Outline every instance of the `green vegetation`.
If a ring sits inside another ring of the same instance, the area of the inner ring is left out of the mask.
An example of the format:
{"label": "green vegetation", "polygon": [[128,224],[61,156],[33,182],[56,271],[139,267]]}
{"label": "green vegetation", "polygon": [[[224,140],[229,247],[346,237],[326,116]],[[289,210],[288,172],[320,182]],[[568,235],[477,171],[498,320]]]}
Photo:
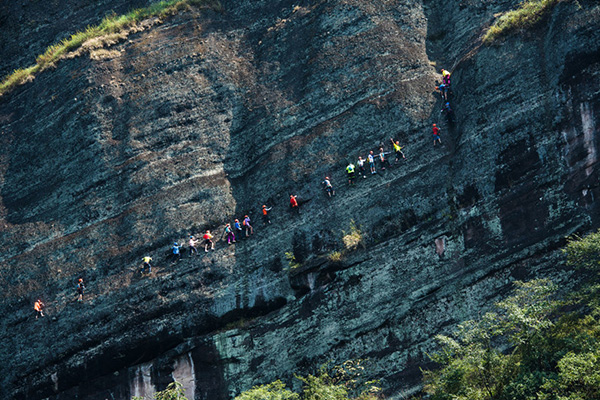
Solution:
{"label": "green vegetation", "polygon": [[[55,65],[57,61],[69,54],[81,48],[83,44],[93,39],[97,39],[108,36],[114,39],[114,35],[120,33],[146,19],[156,17],[160,19],[172,15],[193,5],[206,5],[218,10],[222,10],[218,0],[164,0],[152,4],[147,7],[133,10],[123,15],[111,15],[104,18],[98,26],[89,26],[83,31],[76,33],[56,44],[49,46],[44,53],[36,57],[36,64],[24,69],[18,69],[0,81],[0,95],[4,94],[14,87],[30,80],[39,72]],[[99,40],[97,45],[105,45],[110,42]]]}
{"label": "green vegetation", "polygon": [[297,262],[296,258],[293,252],[285,252],[285,256],[288,261],[289,268],[293,270],[301,266],[301,263]]}
{"label": "green vegetation", "polygon": [[519,8],[507,12],[500,15],[493,25],[488,29],[483,38],[484,43],[490,43],[502,36],[519,29],[526,29],[533,26],[539,22],[552,8],[556,4],[562,0],[525,0],[520,4]]}
{"label": "green vegetation", "polygon": [[[424,372],[425,390],[432,400],[465,400],[470,399],[493,400],[587,400],[600,398],[600,286],[592,283],[570,297],[569,303],[555,299],[556,286],[547,280],[538,280],[525,283],[517,282],[514,294],[504,301],[498,303],[495,311],[488,313],[478,320],[463,322],[452,336],[437,336],[442,350],[430,358],[441,366],[438,370]],[[595,233],[583,238],[570,238],[566,251],[569,266],[597,269],[599,264],[600,233]],[[565,311],[567,304],[572,311]]]}
{"label": "green vegetation", "polygon": [[279,379],[269,384],[256,386],[249,390],[237,396],[234,400],[298,400],[300,399],[299,395],[285,388],[285,385]]}
{"label": "green vegetation", "polygon": [[340,251],[333,251],[329,253],[327,257],[328,257],[329,261],[334,262],[332,263],[337,263],[341,261],[343,257],[343,253]]}
{"label": "green vegetation", "polygon": [[583,268],[596,271],[600,270],[600,229],[598,232],[590,234],[583,239],[575,235],[568,238],[566,247],[563,251],[567,256],[567,265],[577,268]]}
{"label": "green vegetation", "polygon": [[[159,400],[187,400],[187,397],[185,397],[185,390],[179,382],[175,381],[175,382],[170,383],[164,391],[158,392],[154,394],[154,399]],[[134,396],[131,400],[144,400],[143,397]]]}
{"label": "green vegetation", "polygon": [[266,385],[260,385],[238,395],[234,400],[352,400],[375,400],[380,399],[379,393],[381,389],[377,387],[375,381],[366,381],[363,377],[364,369],[362,360],[350,360],[330,370],[323,366],[317,375],[296,376],[303,384],[301,393],[296,393],[286,388],[284,384],[279,380]]}
{"label": "green vegetation", "polygon": [[344,235],[342,239],[347,250],[351,251],[356,249],[362,241],[362,234],[359,228],[356,224],[354,220],[350,220],[350,230],[347,232],[343,232]]}

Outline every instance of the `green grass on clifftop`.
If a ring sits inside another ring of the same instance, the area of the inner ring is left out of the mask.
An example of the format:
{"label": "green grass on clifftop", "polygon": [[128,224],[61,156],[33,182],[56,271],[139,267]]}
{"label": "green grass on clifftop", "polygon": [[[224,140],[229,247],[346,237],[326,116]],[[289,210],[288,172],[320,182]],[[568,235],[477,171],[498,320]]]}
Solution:
{"label": "green grass on clifftop", "polygon": [[175,14],[193,5],[205,5],[217,10],[221,10],[221,6],[218,0],[165,0],[151,4],[147,7],[133,10],[123,15],[110,15],[106,17],[96,26],[89,26],[84,30],[76,33],[56,44],[49,46],[44,53],[36,57],[36,64],[26,68],[18,69],[1,80],[0,85],[0,96],[6,93],[16,86],[29,81],[38,73],[53,65],[68,54],[80,49],[84,43],[90,40],[120,33],[144,20],[155,17],[162,18]]}
{"label": "green grass on clifftop", "polygon": [[562,0],[524,0],[518,9],[503,13],[487,31],[483,38],[484,43],[489,44],[502,36],[517,30],[530,28],[541,20],[552,8],[556,4]]}

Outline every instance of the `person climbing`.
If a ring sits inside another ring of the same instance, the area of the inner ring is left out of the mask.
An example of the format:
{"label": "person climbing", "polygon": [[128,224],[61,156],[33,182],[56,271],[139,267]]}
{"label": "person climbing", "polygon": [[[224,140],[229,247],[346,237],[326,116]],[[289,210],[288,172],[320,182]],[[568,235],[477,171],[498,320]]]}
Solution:
{"label": "person climbing", "polygon": [[248,237],[250,231],[250,234],[253,234],[253,228],[250,223],[251,221],[248,215],[245,215],[243,222],[243,226],[245,227],[245,236]]}
{"label": "person climbing", "polygon": [[198,251],[196,247],[198,241],[193,237],[195,236],[190,236],[189,241],[190,252],[190,256],[194,254],[198,255]]}
{"label": "person climbing", "polygon": [[440,95],[442,100],[447,101],[448,99],[448,87],[446,84],[442,83],[435,88],[438,89],[440,91]]}
{"label": "person climbing", "polygon": [[371,174],[376,174],[375,163],[373,152],[371,150],[367,157],[369,163],[370,169]]}
{"label": "person climbing", "polygon": [[390,140],[392,142],[393,148],[395,152],[395,163],[399,163],[398,162],[401,156],[405,161],[407,159],[402,151],[402,146],[400,146],[399,141],[394,142],[394,141],[391,137]]}
{"label": "person climbing", "polygon": [[82,302],[83,300],[83,296],[85,291],[85,287],[84,282],[82,278],[81,277],[78,281],[77,288],[78,298],[78,302]]}
{"label": "person climbing", "polygon": [[451,73],[448,71],[444,69],[441,69],[442,77],[442,82],[446,87],[448,90],[450,87],[450,79]]}
{"label": "person climbing", "polygon": [[385,153],[383,147],[380,147],[380,151],[378,156],[381,165],[381,169],[382,171],[386,169],[386,165],[387,166],[389,167],[389,163],[386,156],[387,153]]}
{"label": "person climbing", "polygon": [[290,193],[290,206],[292,211],[298,213],[296,214],[300,214],[299,205],[297,201],[297,195],[291,195]]}
{"label": "person climbing", "polygon": [[151,273],[151,266],[150,262],[152,261],[152,258],[148,256],[146,256],[142,258],[141,273],[144,274],[144,272],[146,269],[146,268],[148,269],[148,273]]}
{"label": "person climbing", "polygon": [[173,262],[175,262],[179,261],[181,257],[180,250],[180,245],[176,242],[175,242],[171,249],[172,252]]}
{"label": "person climbing", "polygon": [[43,311],[44,305],[44,303],[40,300],[42,299],[38,299],[34,304],[34,309],[36,312],[36,319],[38,319],[38,317],[44,317]]}
{"label": "person climbing", "polygon": [[355,168],[354,164],[350,162],[346,168],[346,171],[348,175],[349,184],[352,185],[356,184],[355,183]]}
{"label": "person climbing", "polygon": [[361,155],[360,157],[359,155],[357,165],[358,163],[358,174],[363,176],[363,178],[366,178],[366,170],[364,164],[365,164],[365,160],[364,160]]}
{"label": "person climbing", "polygon": [[203,236],[204,242],[205,252],[208,252],[209,246],[213,251],[214,249],[214,244],[212,240],[213,237],[208,229],[206,232]]}
{"label": "person climbing", "polygon": [[441,109],[441,113],[444,113],[447,119],[448,124],[452,124],[454,121],[454,114],[449,102],[446,102],[442,110]]}
{"label": "person climbing", "polygon": [[236,219],[234,221],[234,227],[235,231],[239,238],[240,236],[241,238],[242,231],[243,231],[239,221],[240,220]]}
{"label": "person climbing", "polygon": [[440,136],[439,129],[435,123],[434,123],[432,127],[433,137],[433,143],[434,147],[436,144],[436,140],[441,146],[441,140]]}
{"label": "person climbing", "polygon": [[264,204],[262,207],[262,213],[263,225],[266,225],[271,223],[270,219],[269,218],[268,213],[272,208],[273,207],[267,208],[266,204],[265,206]]}
{"label": "person climbing", "polygon": [[223,235],[225,236],[226,234],[228,245],[229,245],[236,242],[235,237],[235,235],[229,223],[227,223],[225,227]]}
{"label": "person climbing", "polygon": [[335,191],[333,187],[329,178],[330,177],[325,177],[324,181],[322,183],[324,186],[324,188],[327,193],[329,198],[330,198],[335,195]]}

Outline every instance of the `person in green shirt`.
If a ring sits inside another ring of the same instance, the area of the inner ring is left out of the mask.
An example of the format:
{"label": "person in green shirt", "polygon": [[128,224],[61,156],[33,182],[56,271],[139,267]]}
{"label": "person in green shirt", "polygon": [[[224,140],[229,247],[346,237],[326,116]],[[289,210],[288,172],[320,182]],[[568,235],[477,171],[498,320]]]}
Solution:
{"label": "person in green shirt", "polygon": [[402,146],[399,145],[399,141],[395,141],[391,138],[390,137],[391,142],[392,142],[396,157],[395,158],[395,163],[399,163],[398,162],[401,156],[405,161],[407,159],[402,151]]}

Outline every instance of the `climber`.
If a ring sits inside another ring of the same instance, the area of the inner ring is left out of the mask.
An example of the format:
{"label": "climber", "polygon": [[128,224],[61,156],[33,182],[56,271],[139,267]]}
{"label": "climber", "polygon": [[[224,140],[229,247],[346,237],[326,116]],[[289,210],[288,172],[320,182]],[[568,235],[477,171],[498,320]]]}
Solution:
{"label": "climber", "polygon": [[36,312],[36,319],[38,319],[38,317],[44,317],[43,311],[44,305],[44,303],[40,300],[42,299],[38,299],[34,304],[34,309]]}
{"label": "climber", "polygon": [[395,163],[399,163],[398,162],[401,156],[405,161],[407,159],[402,151],[402,146],[399,145],[399,141],[394,142],[394,141],[391,137],[390,140],[392,142],[395,153]]}
{"label": "climber", "polygon": [[82,302],[83,300],[83,296],[85,291],[85,287],[84,282],[82,278],[81,277],[78,281],[77,288],[78,298],[78,302]]}
{"label": "climber", "polygon": [[148,256],[146,256],[142,258],[141,273],[143,274],[146,268],[148,269],[148,273],[151,273],[151,266],[150,261],[152,261],[152,258]]}
{"label": "climber", "polygon": [[386,154],[384,151],[383,147],[380,147],[379,159],[381,164],[381,169],[382,171],[386,169],[386,164],[389,168],[389,163],[387,160]]}
{"label": "climber", "polygon": [[234,222],[234,227],[236,234],[237,232],[238,237],[241,237],[242,231],[242,229],[240,223],[238,219],[235,219]]}
{"label": "climber", "polygon": [[175,262],[179,261],[181,257],[180,250],[180,245],[176,242],[175,242],[171,249],[172,252],[173,262]]}
{"label": "climber", "polygon": [[441,146],[441,140],[439,132],[439,129],[435,123],[434,123],[432,128],[433,134],[433,143],[434,147],[436,144],[436,140]]}
{"label": "climber", "polygon": [[297,195],[291,195],[290,193],[290,204],[291,210],[297,213],[298,214],[300,214],[299,206],[297,200]]}
{"label": "climber", "polygon": [[359,155],[357,165],[358,163],[358,173],[364,177],[362,178],[366,178],[366,170],[364,164],[365,164],[365,160],[364,160],[361,155],[360,157]]}
{"label": "climber", "polygon": [[454,114],[449,102],[446,102],[442,110],[441,109],[441,113],[444,113],[447,119],[448,124],[452,124],[454,121]]}
{"label": "climber", "polygon": [[205,252],[208,252],[209,246],[213,251],[214,249],[214,244],[212,240],[213,236],[211,235],[209,230],[206,230],[206,232],[203,236],[205,249]]}
{"label": "climber", "polygon": [[442,83],[445,85],[447,89],[449,89],[451,85],[450,81],[451,73],[448,71],[444,69],[441,69],[442,77]]}
{"label": "climber", "polygon": [[262,206],[262,211],[263,225],[266,225],[271,223],[270,219],[269,218],[268,213],[272,208],[273,207],[267,208],[266,204]]}
{"label": "climber", "polygon": [[442,83],[443,84],[438,84],[440,85],[435,88],[438,89],[440,91],[440,95],[442,99],[442,100],[447,101],[448,99],[448,87],[446,84]]}
{"label": "climber", "polygon": [[348,175],[349,184],[352,185],[356,184],[355,183],[355,168],[354,164],[350,162],[348,166],[346,167],[346,171]]}
{"label": "climber", "polygon": [[229,223],[227,223],[224,231],[223,236],[227,235],[227,239],[228,245],[229,245],[236,242],[235,237],[235,235]]}
{"label": "climber", "polygon": [[249,216],[247,215],[246,214],[243,221],[243,225],[245,228],[245,236],[248,237],[250,231],[250,234],[253,234],[253,228],[250,223],[251,222]]}
{"label": "climber", "polygon": [[198,252],[198,251],[196,247],[198,241],[193,237],[195,236],[190,236],[189,241],[190,252],[190,256],[194,254],[194,252],[197,256]]}
{"label": "climber", "polygon": [[368,154],[367,158],[369,162],[370,170],[371,174],[376,174],[375,163],[374,158],[373,151],[369,151],[371,152]]}
{"label": "climber", "polygon": [[325,177],[324,181],[322,183],[324,186],[324,188],[330,198],[335,195],[335,191],[333,187],[329,178],[330,177]]}

